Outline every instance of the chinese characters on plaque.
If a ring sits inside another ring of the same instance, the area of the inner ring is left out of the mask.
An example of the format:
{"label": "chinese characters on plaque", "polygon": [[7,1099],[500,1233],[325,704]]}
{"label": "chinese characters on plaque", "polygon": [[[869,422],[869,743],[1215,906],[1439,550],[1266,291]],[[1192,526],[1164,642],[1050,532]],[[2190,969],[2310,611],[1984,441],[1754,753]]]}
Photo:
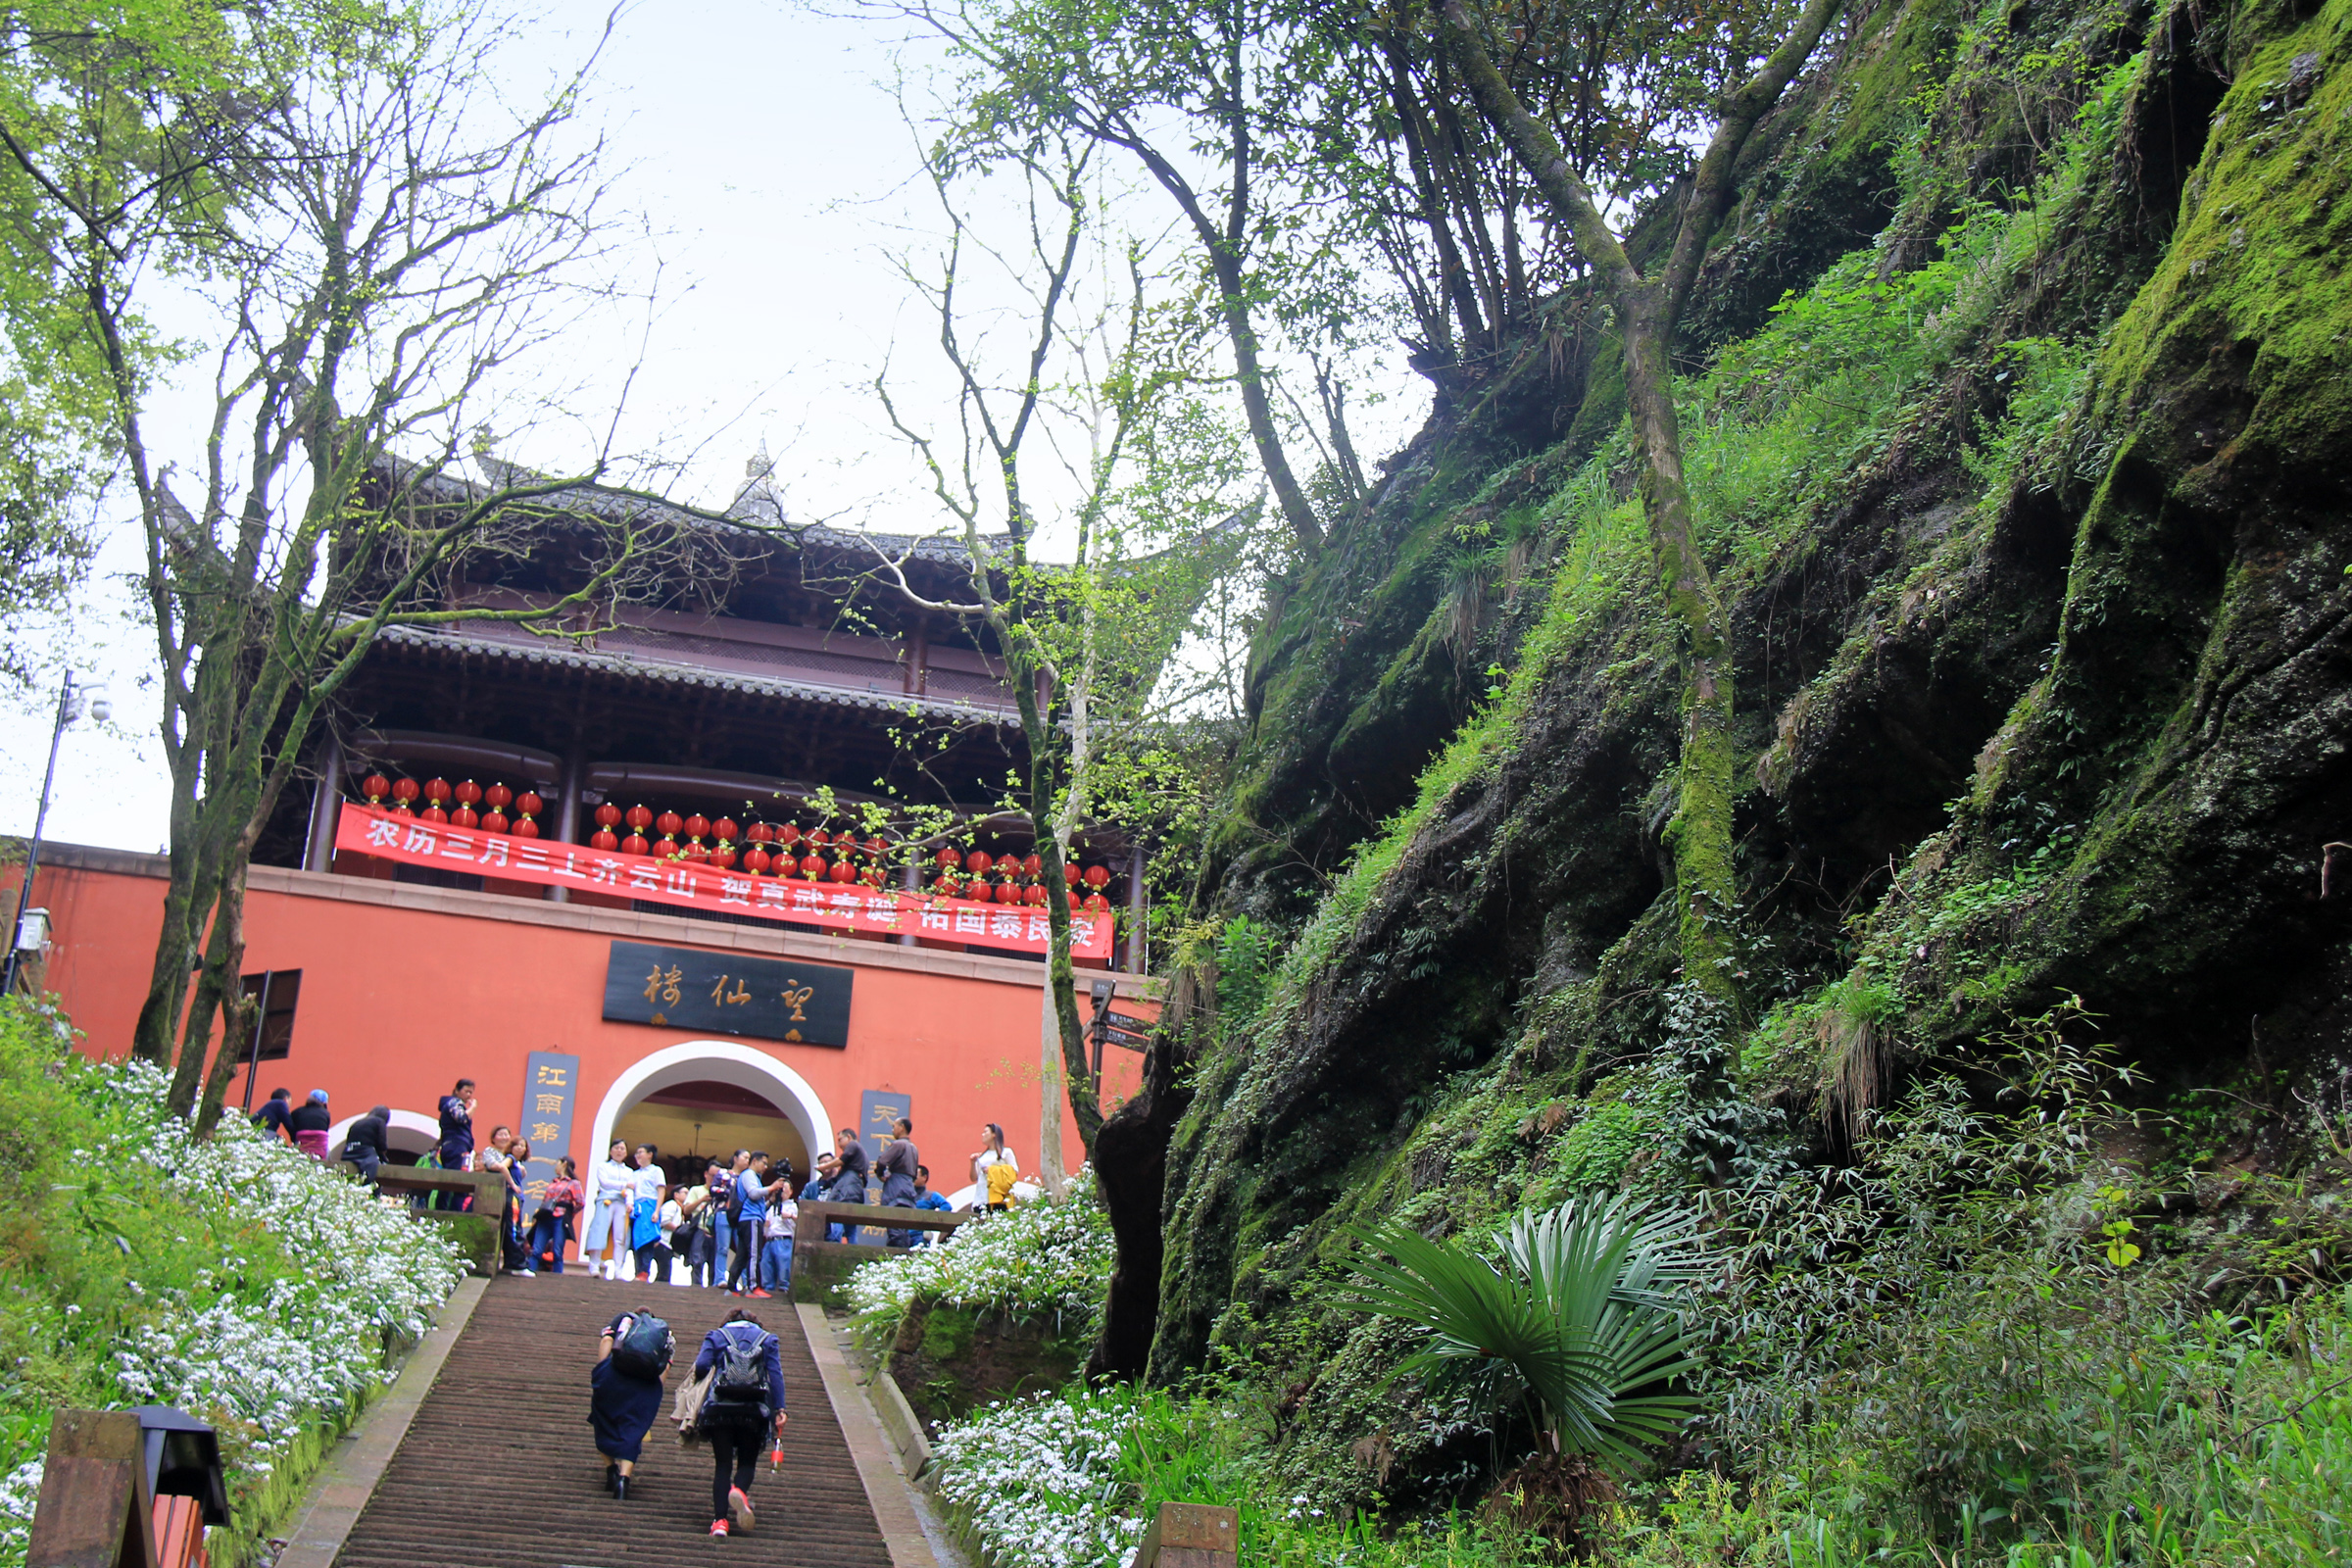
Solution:
{"label": "chinese characters on plaque", "polygon": [[808,1045],[846,1048],[854,970],[846,967],[617,941],[611,948],[602,1017],[679,1030],[743,1036]]}
{"label": "chinese characters on plaque", "polygon": [[574,1101],[578,1090],[579,1057],[574,1054],[533,1051],[527,1056],[520,1114],[514,1124],[531,1145],[532,1154],[525,1167],[525,1189],[534,1201],[544,1196],[547,1186],[559,1174],[561,1158],[569,1152]]}
{"label": "chinese characters on plaque", "polygon": [[[1048,951],[1049,919],[1044,907],[980,904],[895,891],[757,876],[675,860],[425,822],[409,814],[345,802],[339,818],[335,851],[545,886],[570,887],[597,895],[772,919],[830,930],[881,935],[914,934],[921,939],[1037,954]],[[1071,913],[1071,954],[1082,958],[1108,959],[1112,947],[1112,920],[1108,914]]]}

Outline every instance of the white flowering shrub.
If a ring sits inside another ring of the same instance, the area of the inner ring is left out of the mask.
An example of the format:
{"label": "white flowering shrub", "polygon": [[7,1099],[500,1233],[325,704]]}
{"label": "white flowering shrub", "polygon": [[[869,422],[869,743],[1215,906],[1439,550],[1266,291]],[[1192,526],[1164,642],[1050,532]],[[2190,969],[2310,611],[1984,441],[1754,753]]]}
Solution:
{"label": "white flowering shrub", "polygon": [[1059,1316],[1066,1327],[1092,1320],[1106,1296],[1116,1249],[1090,1173],[1082,1170],[1061,1200],[1042,1199],[952,1231],[941,1246],[915,1249],[858,1267],[842,1289],[869,1343],[894,1337],[898,1321],[918,1298],[946,1305],[1002,1311],[1017,1317]]}
{"label": "white flowering shrub", "polygon": [[1325,1506],[1325,1499],[1279,1490],[1271,1460],[1272,1432],[1262,1390],[1203,1387],[1190,1394],[1108,1383],[1092,1389],[1080,1385],[989,1408],[942,1427],[933,1445],[938,1494],[972,1545],[995,1568],[1121,1568],[1163,1501],[1233,1505],[1239,1514],[1239,1559],[1254,1568],[1532,1568],[1560,1561],[1556,1543],[1496,1530],[1475,1516],[1448,1514],[1399,1524]]}
{"label": "white flowering shrub", "polygon": [[993,1408],[967,1421],[943,1427],[933,1446],[940,1497],[953,1509],[986,1558],[1002,1568],[1119,1568],[1145,1529],[1135,1489],[1123,1483],[1123,1441],[1137,1424],[1136,1396],[1128,1389],[1112,1386],[1097,1392],[1081,1388]]}
{"label": "white flowering shrub", "polygon": [[14,1223],[0,1229],[0,1269],[13,1287],[0,1322],[0,1568],[22,1563],[51,1411],[62,1405],[174,1404],[216,1427],[229,1474],[234,1530],[250,1533],[264,1499],[291,1500],[290,1459],[307,1461],[387,1377],[386,1351],[420,1336],[466,1267],[449,1239],[287,1145],[266,1141],[232,1112],[208,1143],[163,1112],[168,1078],[149,1063],[92,1064],[62,1053],[50,1023],[20,1004],[0,1005],[0,1208]]}

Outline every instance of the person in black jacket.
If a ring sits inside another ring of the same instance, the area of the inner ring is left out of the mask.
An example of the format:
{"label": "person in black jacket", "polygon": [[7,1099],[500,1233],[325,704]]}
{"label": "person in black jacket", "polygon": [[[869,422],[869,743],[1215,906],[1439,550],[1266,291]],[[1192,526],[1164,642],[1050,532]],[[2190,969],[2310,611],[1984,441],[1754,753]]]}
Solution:
{"label": "person in black jacket", "polygon": [[749,1362],[757,1371],[750,1388],[730,1389],[719,1374],[696,1415],[695,1426],[710,1446],[714,1457],[712,1537],[749,1534],[756,1520],[749,1496],[762,1441],[771,1433],[779,1446],[786,1419],[779,1341],[749,1310],[739,1308],[704,1339],[692,1370],[695,1377],[717,1374],[727,1365]]}
{"label": "person in black jacket", "polygon": [[371,1187],[376,1184],[379,1166],[390,1156],[386,1140],[390,1112],[387,1106],[378,1105],[353,1123],[347,1131],[340,1158],[359,1167],[361,1180]]}

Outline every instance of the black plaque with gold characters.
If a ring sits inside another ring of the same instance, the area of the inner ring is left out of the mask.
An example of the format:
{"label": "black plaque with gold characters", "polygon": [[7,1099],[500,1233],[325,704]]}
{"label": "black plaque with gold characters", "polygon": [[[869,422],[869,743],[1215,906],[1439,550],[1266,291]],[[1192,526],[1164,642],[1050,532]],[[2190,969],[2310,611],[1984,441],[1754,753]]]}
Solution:
{"label": "black plaque with gold characters", "polygon": [[634,1022],[677,1030],[754,1037],[795,1044],[841,1048],[847,1045],[854,970],[844,967],[617,941],[612,943],[602,1015],[606,1020]]}

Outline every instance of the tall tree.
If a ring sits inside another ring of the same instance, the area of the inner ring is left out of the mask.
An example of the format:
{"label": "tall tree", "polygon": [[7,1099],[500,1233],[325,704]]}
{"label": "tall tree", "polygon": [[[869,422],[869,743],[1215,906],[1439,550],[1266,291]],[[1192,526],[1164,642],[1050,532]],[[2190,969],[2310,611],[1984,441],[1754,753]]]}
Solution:
{"label": "tall tree", "polygon": [[[1060,889],[1073,836],[1093,818],[1091,800],[1107,754],[1150,713],[1162,673],[1211,581],[1239,558],[1238,537],[1256,509],[1229,506],[1232,469],[1186,394],[1200,377],[1184,359],[1184,339],[1154,336],[1148,259],[1139,245],[1088,244],[1095,216],[1084,138],[996,148],[988,158],[931,150],[927,168],[947,227],[940,254],[902,263],[906,281],[931,307],[954,396],[953,437],[926,430],[893,387],[887,366],[873,385],[892,426],[920,461],[939,508],[965,549],[969,597],[946,602],[917,594],[896,559],[882,558],[877,571],[911,604],[973,621],[999,653],[1020,718],[1026,758],[1013,801],[1031,818],[1045,887]],[[1048,1000],[1059,1059],[1043,1063],[1048,1138],[1056,1137],[1065,1099],[1089,1155],[1103,1118],[1076,1002],[1068,905],[1049,898]],[[992,173],[1018,183],[1027,207],[1022,249],[996,249],[963,212],[956,179]],[[999,366],[975,320],[1009,314],[1021,335],[1014,365]],[[987,260],[1000,263],[1007,311],[970,297]],[[1039,558],[1041,516],[1065,528],[1069,562]],[[1165,548],[1139,556],[1139,538]]]}
{"label": "tall tree", "polygon": [[[162,934],[132,1047],[146,1060],[175,1061],[170,1104],[209,1130],[234,1060],[224,1042],[242,1035],[243,898],[251,850],[328,702],[385,625],[474,618],[550,619],[608,582],[637,542],[626,530],[589,591],[536,612],[457,608],[439,593],[454,564],[531,503],[597,471],[552,478],[499,469],[490,485],[449,484],[503,369],[607,293],[595,274],[613,238],[603,213],[602,145],[573,131],[587,67],[515,112],[492,90],[491,74],[516,27],[464,0],[381,7],[316,1],[240,16],[230,40],[204,64],[241,89],[192,130],[166,143],[160,171],[134,185],[102,155],[114,119],[109,84],[94,78],[53,118],[44,143],[8,142],[17,165],[54,206],[80,296],[79,325],[105,364],[112,417],[146,540],[144,594],[157,642],[163,745],[172,780],[170,870]],[[184,504],[149,430],[139,354],[143,291],[168,285],[192,290],[217,313],[212,419],[187,464]],[[223,100],[216,80],[168,59],[148,63],[195,121]]]}
{"label": "tall tree", "polygon": [[1651,278],[1636,265],[1550,126],[1530,110],[1492,58],[1481,20],[1466,0],[1437,0],[1436,43],[1456,66],[1473,99],[1570,234],[1612,304],[1622,348],[1627,392],[1642,469],[1641,491],[1659,589],[1677,629],[1682,664],[1682,725],[1677,809],[1666,834],[1676,872],[1679,938],[1686,978],[1718,1001],[1739,1004],[1735,933],[1733,671],[1726,609],[1704,558],[1687,483],[1675,401],[1673,359],[1675,329],[1715,231],[1737,196],[1735,166],[1750,135],[1811,55],[1838,11],[1839,0],[1808,0],[1778,47],[1723,107],[1719,123],[1680,202],[1663,273]]}
{"label": "tall tree", "polygon": [[1175,206],[1212,286],[1252,447],[1299,553],[1311,559],[1322,547],[1322,522],[1290,459],[1280,419],[1262,320],[1273,297],[1264,270],[1267,249],[1286,218],[1268,203],[1264,158],[1268,127],[1288,118],[1280,104],[1296,83],[1283,73],[1300,63],[1268,47],[1278,37],[1309,48],[1312,38],[1288,23],[1271,0],[1219,0],[1205,7],[1169,0],[1124,0],[1106,7],[1062,0],[891,0],[892,7],[935,29],[972,70],[963,84],[964,138],[982,148],[1041,134],[1069,134],[1131,156]]}

